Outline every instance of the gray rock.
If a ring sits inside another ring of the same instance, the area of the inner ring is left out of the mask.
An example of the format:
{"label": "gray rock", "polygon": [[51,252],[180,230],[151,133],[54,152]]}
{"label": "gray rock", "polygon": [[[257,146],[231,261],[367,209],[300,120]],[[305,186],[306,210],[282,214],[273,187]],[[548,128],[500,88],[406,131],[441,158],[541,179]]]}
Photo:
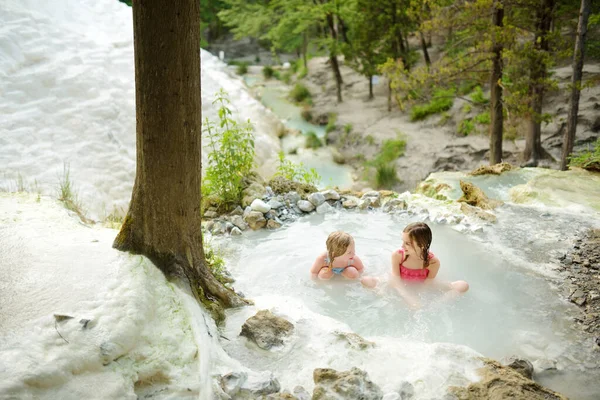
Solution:
{"label": "gray rock", "polygon": [[244,211],[239,205],[232,211],[231,211],[230,215],[235,216],[233,215],[237,215],[242,216]]}
{"label": "gray rock", "polygon": [[343,207],[347,209],[352,209],[357,207],[359,202],[359,200],[355,197],[347,197],[342,203],[342,207]]}
{"label": "gray rock", "polygon": [[359,350],[363,350],[375,347],[375,343],[366,340],[359,335],[355,333],[347,332],[335,331],[334,333],[338,338],[346,341],[350,346],[352,348]]}
{"label": "gray rock", "polygon": [[503,364],[515,370],[528,379],[532,379],[534,370],[533,366],[531,362],[525,359],[516,356],[512,356],[507,359],[503,360]]}
{"label": "gray rock", "polygon": [[227,226],[225,222],[223,221],[215,221],[210,232],[214,235],[223,235],[223,234],[227,233]]}
{"label": "gray rock", "polygon": [[325,200],[339,200],[340,198],[340,197],[339,193],[334,190],[330,189],[328,190],[322,191],[321,193],[324,197]]}
{"label": "gray rock", "polygon": [[238,393],[242,386],[247,380],[247,374],[244,372],[233,372],[222,376],[219,380],[219,384],[223,391],[230,396],[234,396]]}
{"label": "gray rock", "polygon": [[280,384],[270,371],[264,371],[255,376],[250,376],[242,385],[238,394],[241,398],[255,399],[279,392],[281,388]]}
{"label": "gray rock", "polygon": [[311,193],[308,197],[308,201],[309,201],[316,207],[324,203],[325,202],[325,198],[324,195],[318,192],[314,192],[316,193]]}
{"label": "gray rock", "polygon": [[246,206],[243,212],[242,217],[245,219],[247,216],[252,210],[250,206]]}
{"label": "gray rock", "polygon": [[242,234],[242,232],[237,226],[233,228],[230,233],[231,236],[241,236]]}
{"label": "gray rock", "polygon": [[293,390],[293,394],[297,399],[298,400],[310,400],[311,398],[310,394],[308,392],[304,387],[300,386],[296,386]]}
{"label": "gray rock", "polygon": [[372,400],[381,400],[383,396],[381,389],[369,379],[367,373],[357,368],[353,368],[349,371],[338,372],[332,369],[321,369],[319,368],[314,370],[313,375],[315,386],[312,399],[315,400],[351,399]]}
{"label": "gray rock", "polygon": [[257,230],[262,228],[265,227],[265,226],[267,222],[262,212],[256,211],[251,211],[245,218],[246,223],[248,223],[249,227],[253,230]]}
{"label": "gray rock", "polygon": [[267,228],[270,229],[277,229],[281,227],[282,226],[282,222],[277,219],[269,219],[267,222]]}
{"label": "gray rock", "polygon": [[271,210],[264,214],[267,219],[277,219],[278,215],[276,211],[275,210]]}
{"label": "gray rock", "polygon": [[243,190],[242,196],[243,196],[242,202],[242,206],[244,207],[248,206],[252,203],[254,199],[261,199],[266,193],[266,189],[260,184],[254,181],[250,186]]}
{"label": "gray rock", "polygon": [[537,372],[541,372],[549,370],[556,370],[557,368],[557,362],[554,360],[552,360],[544,358],[540,358],[533,362],[533,366],[535,371]]}
{"label": "gray rock", "polygon": [[414,394],[414,386],[409,382],[404,381],[406,382],[402,382],[398,391],[401,400],[408,400],[413,398]]}
{"label": "gray rock", "polygon": [[307,212],[307,213],[312,211],[316,208],[315,207],[310,201],[305,200],[301,200],[297,202],[297,207],[303,212]]}
{"label": "gray rock", "polygon": [[205,212],[204,215],[205,218],[211,218],[209,219],[215,218],[219,215],[218,214],[217,212],[212,210],[209,210]]}
{"label": "gray rock", "polygon": [[319,214],[323,214],[332,212],[335,210],[326,202],[324,202],[316,208],[316,212]]}
{"label": "gray rock", "polygon": [[406,201],[399,199],[392,199],[387,202],[384,205],[382,209],[384,212],[389,213],[396,210],[405,210],[407,209],[407,205]]}
{"label": "gray rock", "polygon": [[275,194],[271,187],[270,186],[266,186],[265,189],[267,195],[271,197],[275,196]]}
{"label": "gray rock", "polygon": [[293,191],[284,195],[284,199],[290,206],[292,205],[296,205],[298,201],[302,200],[301,199],[301,197],[297,192]]}
{"label": "gray rock", "polygon": [[380,199],[381,197],[380,193],[376,191],[369,191],[365,193],[364,193],[360,200],[363,200],[367,198],[371,198]]}
{"label": "gray rock", "polygon": [[265,213],[271,210],[271,208],[268,204],[263,201],[259,199],[255,199],[251,204],[250,208],[254,211],[258,211],[264,213]]}
{"label": "gray rock", "polygon": [[276,209],[280,208],[284,206],[285,205],[276,199],[274,198],[268,201],[270,202],[266,203],[270,206],[271,209]]}
{"label": "gray rock", "polygon": [[240,230],[243,231],[247,229],[248,229],[248,225],[240,215],[235,215],[229,218],[232,224]]}
{"label": "gray rock", "polygon": [[373,197],[367,197],[365,198],[360,200],[358,204],[358,208],[362,210],[364,210],[370,207],[373,208],[379,207],[380,203],[379,204],[379,199],[371,198]]}
{"label": "gray rock", "polygon": [[250,318],[243,324],[240,336],[243,336],[256,343],[262,349],[268,350],[275,346],[279,346],[283,344],[283,338],[290,335],[294,328],[293,324],[283,318],[275,316],[269,310],[260,310],[256,315]]}
{"label": "gray rock", "polygon": [[570,300],[574,303],[580,306],[582,306],[586,301],[586,296],[584,292],[580,289],[576,289],[570,297]]}

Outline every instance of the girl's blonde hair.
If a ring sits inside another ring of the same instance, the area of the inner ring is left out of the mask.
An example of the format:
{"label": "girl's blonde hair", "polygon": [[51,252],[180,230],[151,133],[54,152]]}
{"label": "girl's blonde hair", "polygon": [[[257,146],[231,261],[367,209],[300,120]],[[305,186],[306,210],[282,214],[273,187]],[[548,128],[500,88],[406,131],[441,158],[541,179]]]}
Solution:
{"label": "girl's blonde hair", "polygon": [[335,231],[329,235],[326,241],[326,245],[329,262],[330,269],[335,258],[340,256],[344,254],[350,245],[354,242],[353,237],[349,234],[342,231]]}

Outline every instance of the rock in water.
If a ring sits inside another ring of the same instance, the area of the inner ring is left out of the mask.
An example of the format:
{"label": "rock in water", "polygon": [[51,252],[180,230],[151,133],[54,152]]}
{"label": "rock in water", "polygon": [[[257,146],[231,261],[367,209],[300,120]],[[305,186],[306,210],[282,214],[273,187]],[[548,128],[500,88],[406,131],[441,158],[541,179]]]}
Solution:
{"label": "rock in water", "polygon": [[279,346],[283,344],[283,338],[289,335],[294,330],[294,325],[283,318],[276,316],[267,310],[261,310],[254,316],[248,319],[243,325],[240,335],[246,337],[256,343],[262,349],[268,350],[275,346]]}
{"label": "rock in water", "polygon": [[515,169],[511,164],[507,163],[500,163],[493,165],[485,165],[478,168],[470,172],[469,175],[474,176],[491,174],[495,175],[499,175],[506,171],[509,171]]}
{"label": "rock in water", "polygon": [[472,206],[478,207],[485,210],[490,210],[495,208],[503,203],[503,202],[496,200],[489,199],[482,190],[470,182],[466,182],[461,180],[460,183],[461,190],[463,191],[463,196],[457,201],[466,203]]}
{"label": "rock in water", "polygon": [[313,377],[315,385],[312,400],[356,399],[367,400],[380,400],[384,397],[381,389],[369,379],[366,372],[357,368],[353,368],[349,371],[338,372],[332,369],[322,369],[318,368],[313,371]]}

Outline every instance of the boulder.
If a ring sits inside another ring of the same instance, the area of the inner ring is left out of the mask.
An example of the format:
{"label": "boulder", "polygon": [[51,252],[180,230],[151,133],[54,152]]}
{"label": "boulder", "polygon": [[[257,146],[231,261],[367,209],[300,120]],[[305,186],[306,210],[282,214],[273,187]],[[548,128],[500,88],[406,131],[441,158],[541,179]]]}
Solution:
{"label": "boulder", "polygon": [[359,350],[363,350],[375,347],[375,343],[366,340],[356,333],[348,332],[335,331],[334,333],[338,338],[347,342],[350,346],[352,348]]}
{"label": "boulder", "polygon": [[482,210],[476,207],[471,206],[463,202],[460,207],[463,213],[468,216],[473,216],[486,221],[494,223],[497,221],[497,217],[493,214]]}
{"label": "boulder", "polygon": [[297,202],[297,205],[300,210],[307,213],[312,211],[316,208],[315,207],[310,201],[305,200],[301,200]]}
{"label": "boulder", "polygon": [[334,211],[333,207],[328,203],[326,202],[324,202],[316,208],[316,212],[319,214],[324,214],[329,213]]}
{"label": "boulder", "polygon": [[307,199],[316,207],[317,207],[324,203],[326,199],[325,198],[323,194],[319,192],[315,192],[310,194]]}
{"label": "boulder", "polygon": [[252,201],[251,206],[250,206],[253,211],[258,211],[262,213],[265,213],[271,210],[271,208],[268,204],[258,198]]}
{"label": "boulder", "polygon": [[353,368],[349,371],[345,371],[339,372],[335,370],[326,368],[324,369],[318,368],[313,371],[313,377],[315,385],[312,400],[319,400],[357,399],[366,400],[380,400],[384,397],[381,389],[369,379],[366,372],[357,368]]}
{"label": "boulder", "polygon": [[531,362],[525,359],[514,356],[510,356],[507,360],[503,360],[503,364],[511,368],[520,373],[525,377],[529,379],[533,379],[533,374],[534,368]]}
{"label": "boulder", "polygon": [[469,175],[473,176],[484,175],[488,175],[490,174],[495,175],[499,175],[504,172],[509,171],[516,168],[509,163],[499,163],[494,165],[485,165],[478,168],[470,172]]}
{"label": "boulder", "polygon": [[470,182],[466,182],[461,180],[460,183],[461,190],[463,191],[463,195],[458,201],[486,210],[491,210],[504,203],[496,200],[489,199],[482,190]]}
{"label": "boulder", "polygon": [[478,371],[481,376],[481,380],[471,384],[466,387],[450,387],[449,391],[453,394],[460,400],[497,400],[512,399],[535,400],[566,400],[566,398],[560,394],[549,389],[545,388],[518,372],[514,369],[507,366],[503,366],[496,361],[488,359],[483,359],[485,366]]}
{"label": "boulder", "polygon": [[243,325],[240,335],[246,337],[257,344],[262,349],[268,350],[275,346],[279,346],[283,344],[283,338],[290,335],[295,326],[283,318],[276,316],[267,310],[260,310],[257,314],[247,320]]}
{"label": "boulder", "polygon": [[325,200],[338,200],[340,199],[340,195],[337,191],[330,189],[331,190],[322,191],[321,193],[324,197]]}
{"label": "boulder", "polygon": [[408,206],[405,200],[397,199],[391,199],[385,203],[382,209],[384,212],[389,213],[398,210],[406,210]]}
{"label": "boulder", "polygon": [[266,190],[264,186],[257,182],[253,182],[252,184],[243,190],[242,195],[242,207],[248,206],[256,199],[260,199],[265,196]]}
{"label": "boulder", "polygon": [[248,223],[249,227],[253,230],[257,230],[263,228],[267,223],[267,222],[262,212],[256,211],[250,211],[246,217],[245,216],[245,221]]}

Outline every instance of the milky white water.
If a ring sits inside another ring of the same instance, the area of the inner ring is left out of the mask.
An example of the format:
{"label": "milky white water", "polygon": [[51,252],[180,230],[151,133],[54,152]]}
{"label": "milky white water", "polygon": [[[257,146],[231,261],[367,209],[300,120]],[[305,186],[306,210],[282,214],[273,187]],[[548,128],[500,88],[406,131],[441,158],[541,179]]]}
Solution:
{"label": "milky white water", "polygon": [[[89,217],[100,220],[114,211],[121,213],[128,207],[135,173],[135,107],[132,16],[130,7],[115,0],[85,1],[5,0],[0,3],[0,129],[0,189],[14,190],[21,186],[47,194],[56,195],[65,164],[70,167],[70,177]],[[268,177],[275,171],[279,143],[276,134],[282,124],[273,114],[248,94],[241,79],[231,79],[225,64],[207,52],[202,51],[202,116],[215,119],[214,95],[221,87],[229,93],[235,115],[241,120],[251,119],[255,128],[255,150],[259,171]],[[202,158],[206,165],[206,148]]]}
{"label": "milky white water", "polygon": [[[589,341],[571,328],[574,307],[560,300],[558,286],[563,278],[553,270],[553,257],[568,248],[575,233],[600,221],[593,208],[595,181],[584,178],[569,183],[586,194],[587,208],[576,194],[552,186],[542,199],[562,199],[549,205],[535,200],[533,206],[507,205],[496,211],[498,223],[475,234],[458,233],[474,227],[431,224],[435,235],[432,249],[442,262],[439,280],[467,279],[472,288],[464,297],[444,302],[439,292],[422,292],[422,310],[409,311],[387,283],[389,253],[400,246],[400,231],[413,217],[406,215],[391,217],[380,212],[346,213],[305,217],[289,227],[273,232],[245,233],[242,238],[214,240],[223,246],[237,289],[256,301],[256,306],[230,311],[226,327],[219,333],[207,316],[184,291],[169,282],[144,258],[125,255],[110,248],[117,231],[82,224],[53,200],[33,195],[0,195],[0,398],[97,399],[125,399],[152,394],[156,398],[210,398],[211,376],[234,371],[272,371],[286,389],[299,384],[311,389],[314,367],[363,368],[387,393],[406,380],[414,385],[417,398],[441,397],[447,386],[477,380],[478,355],[498,358],[515,353],[533,361],[556,360],[558,370],[537,375],[543,383],[576,399],[595,399],[600,392],[598,364]],[[0,177],[3,188],[17,189],[19,173],[28,187],[38,184],[42,192],[53,193],[66,161],[83,202],[93,218],[129,204],[135,160],[133,65],[130,9],[116,0],[56,2],[6,0],[0,4]],[[308,270],[328,233],[338,228],[353,233],[369,274],[382,279],[378,291],[339,282],[320,284],[308,280]],[[260,154],[275,155],[279,145],[270,132],[277,127],[277,119],[249,96],[238,77],[231,78],[222,62],[202,51],[203,110],[209,116],[211,96],[220,86],[228,90],[242,118],[252,117],[265,152]],[[295,323],[295,333],[283,348],[265,353],[238,336],[244,320],[265,307]],[[540,170],[525,170],[500,176],[472,178],[492,196],[510,201],[507,191],[538,177]],[[374,349],[356,351],[335,336],[335,331],[355,332],[376,343]],[[447,207],[427,200],[414,200],[434,214]],[[453,183],[456,197],[458,174],[437,175]],[[66,314],[75,318],[56,323],[53,314]]]}

